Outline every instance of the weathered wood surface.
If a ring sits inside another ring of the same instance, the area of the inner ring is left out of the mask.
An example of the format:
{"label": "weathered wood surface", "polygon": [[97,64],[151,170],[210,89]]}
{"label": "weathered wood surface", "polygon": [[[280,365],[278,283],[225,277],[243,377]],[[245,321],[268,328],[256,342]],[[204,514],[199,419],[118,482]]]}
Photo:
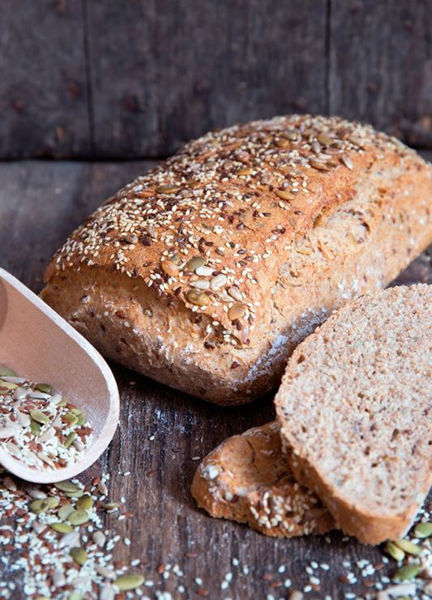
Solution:
{"label": "weathered wood surface", "polygon": [[432,147],[432,0],[217,0],[135,0],[121,3],[115,0],[2,0],[0,7],[0,157],[11,158],[42,156],[108,158],[161,157],[174,152],[184,141],[215,128],[250,119],[297,111],[328,112],[370,121],[377,127],[398,134],[416,146]]}
{"label": "weathered wood surface", "polygon": [[[311,600],[328,596],[335,600],[350,592],[360,597],[366,588],[363,583],[349,585],[338,579],[351,571],[359,573],[356,561],[366,558],[375,563],[381,562],[382,554],[379,549],[365,547],[352,540],[344,541],[338,533],[332,534],[330,544],[322,537],[274,541],[241,525],[212,519],[196,508],[188,490],[197,464],[192,457],[203,456],[227,436],[265,422],[273,417],[271,398],[262,399],[252,405],[228,410],[200,402],[120,367],[112,365],[122,393],[121,424],[113,443],[98,465],[111,473],[110,500],[126,497],[126,505],[133,514],[131,519],[119,521],[115,515],[107,517],[107,525],[132,540],[131,547],[120,545],[115,558],[128,562],[137,557],[143,559],[145,576],[155,582],[154,588],[145,588],[145,594],[154,599],[157,591],[168,590],[174,598],[195,599],[208,590],[208,598],[240,600],[270,598],[278,599],[287,598],[289,591],[281,585],[287,578],[292,580],[292,588],[303,589],[310,579],[305,570],[312,560],[331,565],[331,571],[320,571],[321,588],[305,596]],[[83,220],[100,201],[150,166],[148,162],[130,162],[121,164],[66,162],[24,162],[0,164],[0,264],[36,291],[40,290],[43,270],[52,253],[70,230]],[[426,281],[432,284],[431,249],[411,266],[398,281]],[[179,564],[184,574],[181,578],[172,575],[165,581],[157,571],[158,564]],[[225,591],[220,586],[228,572],[233,574],[232,581]],[[133,476],[126,478],[119,474],[130,470]],[[185,593],[178,592],[179,583],[185,586]],[[285,573],[278,573],[279,566],[285,566]],[[347,560],[353,565],[351,569],[343,565]],[[239,567],[232,564],[234,558],[239,559]],[[202,578],[203,584],[196,583],[196,578]],[[17,593],[16,600],[25,597]]]}

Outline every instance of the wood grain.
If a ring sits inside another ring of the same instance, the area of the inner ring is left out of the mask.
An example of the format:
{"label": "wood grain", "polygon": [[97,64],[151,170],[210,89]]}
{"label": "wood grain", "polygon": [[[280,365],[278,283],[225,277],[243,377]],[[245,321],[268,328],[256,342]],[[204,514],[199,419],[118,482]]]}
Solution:
{"label": "wood grain", "polygon": [[43,0],[36,2],[32,0],[3,0],[0,4],[0,111],[2,117],[0,121],[0,157],[11,158],[50,156],[56,157],[89,155],[91,143],[88,113],[89,109],[84,44],[84,28],[81,2],[74,0]]}
{"label": "wood grain", "polygon": [[432,147],[432,0],[396,1],[388,0],[377,2],[373,0],[330,0],[329,89],[329,100],[330,112],[349,118],[369,121],[376,127],[398,136],[413,146]]}
{"label": "wood grain", "polygon": [[[331,571],[320,570],[321,588],[308,594],[307,599],[324,598],[326,594],[335,600],[350,592],[360,598],[366,589],[363,583],[348,585],[340,579],[350,571],[360,573],[355,561],[366,559],[379,564],[382,558],[380,549],[363,546],[336,533],[329,536],[330,544],[323,537],[282,540],[273,540],[237,524],[212,519],[195,507],[189,489],[197,463],[193,457],[203,456],[226,437],[270,420],[273,415],[272,398],[265,398],[249,406],[227,409],[203,403],[118,366],[112,365],[122,393],[121,424],[113,443],[101,460],[89,473],[94,474],[101,468],[111,473],[110,498],[115,501],[124,496],[133,518],[118,522],[116,515],[107,516],[107,526],[130,538],[131,546],[120,545],[115,558],[128,563],[135,558],[143,559],[145,576],[154,582],[154,587],[144,589],[148,597],[155,598],[155,591],[169,590],[173,598],[196,599],[206,594],[211,599],[287,598],[288,590],[281,585],[287,579],[292,580],[292,588],[303,589],[308,583],[309,576],[304,569],[313,561],[331,565]],[[64,239],[67,233],[87,216],[103,199],[152,165],[148,162],[110,163],[94,163],[33,161],[0,165],[0,264],[36,291],[40,290],[42,272],[52,252]],[[432,281],[431,248],[402,275],[398,282]],[[178,564],[184,575],[179,577],[172,574],[166,580],[156,571],[160,564]],[[227,589],[222,591],[221,585],[227,573],[232,573],[232,580]],[[392,571],[392,565],[387,565],[380,573]],[[184,585],[185,593],[179,593],[178,584]],[[132,471],[131,477],[121,476],[126,471]],[[347,561],[353,564],[352,569],[343,565]],[[239,566],[233,565],[233,559],[239,559]],[[15,600],[25,599],[18,592]],[[283,573],[278,572],[278,567],[286,567]]]}
{"label": "wood grain", "polygon": [[200,135],[211,129],[251,119],[298,111],[322,112],[327,110],[325,36],[326,0],[292,0],[288,3],[271,0],[221,0],[217,2],[197,0],[137,0],[121,5],[114,2],[87,2],[88,46],[94,121],[94,144],[96,153],[105,157],[163,156],[171,153],[187,140]]}

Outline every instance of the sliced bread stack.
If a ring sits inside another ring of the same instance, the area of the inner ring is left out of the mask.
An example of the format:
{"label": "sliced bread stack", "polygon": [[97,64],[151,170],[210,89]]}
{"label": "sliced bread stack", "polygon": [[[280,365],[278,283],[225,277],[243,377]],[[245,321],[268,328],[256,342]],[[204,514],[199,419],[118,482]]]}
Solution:
{"label": "sliced bread stack", "polygon": [[[282,449],[274,426],[264,426],[263,431],[272,430],[272,461],[260,461],[255,480],[251,480],[251,469],[244,469],[248,453],[241,449],[236,438],[252,439],[251,432],[227,440],[206,458],[195,476],[193,492],[199,504],[213,515],[243,521],[271,535],[298,535],[302,533],[318,533],[332,526],[331,515],[336,527],[366,543],[375,544],[385,540],[402,537],[414,518],[432,483],[432,286],[416,285],[409,287],[401,286],[358,298],[334,314],[298,347],[290,358],[282,384],[275,399]],[[267,494],[267,505],[273,505],[272,496],[279,498],[278,479],[272,479],[271,473],[279,473],[282,465],[286,465],[286,480],[285,497],[291,499],[295,489],[302,491],[308,501],[316,495],[327,509],[324,526],[309,528],[290,528],[290,522],[302,523],[302,513],[288,510],[292,502],[287,503],[285,512],[278,498],[279,512],[288,516],[277,523],[277,533],[270,527],[260,527],[259,521],[250,518],[252,503],[250,495],[238,493],[255,484],[259,493]],[[241,514],[221,506],[228,502],[223,492],[227,480],[231,495],[241,497]],[[202,477],[210,463],[219,470],[214,479]],[[226,453],[226,447],[238,450]]]}

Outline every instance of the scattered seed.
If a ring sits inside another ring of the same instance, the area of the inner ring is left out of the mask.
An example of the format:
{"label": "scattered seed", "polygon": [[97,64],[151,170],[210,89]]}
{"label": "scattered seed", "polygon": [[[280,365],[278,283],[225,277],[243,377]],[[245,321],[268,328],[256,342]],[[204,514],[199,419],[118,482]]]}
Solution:
{"label": "scattered seed", "polygon": [[94,503],[92,498],[87,494],[86,494],[77,500],[77,508],[81,510],[86,510],[86,511],[90,510],[93,506]]}
{"label": "scattered seed", "polygon": [[398,569],[393,575],[393,579],[401,581],[405,581],[413,579],[417,576],[421,569],[420,565],[409,564],[411,565],[406,565]]}
{"label": "scattered seed", "polygon": [[70,555],[77,564],[81,566],[84,565],[88,558],[86,550],[80,547],[75,547],[70,550]]}
{"label": "scattered seed", "polygon": [[126,574],[121,576],[114,580],[114,585],[121,591],[127,591],[135,589],[140,586],[144,583],[144,578],[142,575],[132,574]]}
{"label": "scattered seed", "polygon": [[69,533],[73,531],[73,527],[67,523],[59,522],[54,523],[50,524],[50,527],[56,532],[64,534]]}
{"label": "scattered seed", "polygon": [[427,538],[431,536],[432,536],[432,522],[423,522],[417,524],[414,529],[414,533],[415,537],[420,538]]}
{"label": "scattered seed", "polygon": [[198,306],[204,306],[208,304],[209,302],[209,296],[204,292],[194,289],[192,289],[187,292],[186,297],[187,301],[192,304]]}
{"label": "scattered seed", "polygon": [[417,545],[413,543],[408,540],[402,539],[398,540],[394,540],[394,544],[404,551],[405,552],[412,555],[419,555],[421,552],[421,548]]}
{"label": "scattered seed", "polygon": [[190,271],[194,271],[198,268],[203,266],[206,264],[206,260],[199,256],[195,256],[186,262],[185,269]]}
{"label": "scattered seed", "polygon": [[73,525],[80,525],[87,522],[89,519],[89,513],[85,510],[75,510],[68,516],[67,520]]}
{"label": "scattered seed", "polygon": [[223,274],[216,275],[218,276],[213,277],[210,283],[210,285],[211,289],[215,291],[218,290],[225,285],[227,281],[227,277]]}
{"label": "scattered seed", "polygon": [[385,551],[395,560],[399,562],[399,561],[403,560],[405,556],[405,552],[400,548],[390,541],[388,541],[385,546]]}

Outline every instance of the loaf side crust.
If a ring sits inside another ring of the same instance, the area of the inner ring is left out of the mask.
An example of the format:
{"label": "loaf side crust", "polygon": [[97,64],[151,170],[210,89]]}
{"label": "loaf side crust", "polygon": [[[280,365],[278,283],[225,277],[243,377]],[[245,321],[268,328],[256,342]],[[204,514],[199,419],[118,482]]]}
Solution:
{"label": "loaf side crust", "polygon": [[290,537],[311,534],[321,534],[333,528],[334,524],[331,517],[314,495],[295,481],[286,461],[281,452],[281,446],[278,423],[273,422],[226,439],[201,462],[195,474],[191,490],[197,504],[212,516],[248,524],[252,528],[271,537]]}
{"label": "loaf side crust", "polygon": [[[162,382],[219,404],[238,404],[252,400],[278,385],[286,360],[296,345],[334,310],[350,298],[385,286],[432,241],[432,222],[429,199],[432,194],[431,167],[397,141],[363,126],[334,118],[292,116],[238,126],[193,142],[175,157],[122,190],[72,235],[48,267],[42,297],[93,342],[104,354]],[[197,258],[206,265],[188,271],[189,260]],[[334,138],[333,146],[320,132],[324,129]]]}

